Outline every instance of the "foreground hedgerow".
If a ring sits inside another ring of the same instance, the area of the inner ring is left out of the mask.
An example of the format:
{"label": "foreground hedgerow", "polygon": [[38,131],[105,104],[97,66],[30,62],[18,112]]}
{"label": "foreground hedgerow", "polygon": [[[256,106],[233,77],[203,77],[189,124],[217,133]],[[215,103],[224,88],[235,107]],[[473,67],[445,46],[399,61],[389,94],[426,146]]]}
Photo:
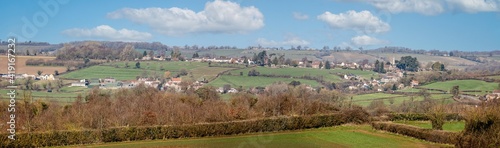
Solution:
{"label": "foreground hedgerow", "polygon": [[465,117],[466,121],[465,127],[464,131],[460,133],[457,143],[454,145],[457,147],[479,147],[483,148],[490,147],[500,147],[500,99],[495,101],[486,103],[480,106],[474,108],[467,112]]}
{"label": "foreground hedgerow", "polygon": [[127,127],[111,128],[100,130],[63,131],[57,131],[37,133],[20,133],[16,135],[16,140],[11,140],[7,138],[7,134],[0,135],[0,145],[3,147],[35,147],[54,146],[97,143],[141,140],[164,139],[190,137],[198,137],[239,134],[255,132],[264,132],[301,129],[314,128],[340,125],[349,122],[357,122],[364,119],[357,119],[347,118],[351,114],[340,113],[337,114],[289,117],[269,118],[230,122],[225,122],[201,124],[185,125],[163,126],[137,127]]}
{"label": "foreground hedgerow", "polygon": [[[391,113],[393,114],[388,114],[389,120],[392,121],[404,120],[413,121],[423,121],[430,120],[428,114],[420,113]],[[455,120],[459,121],[464,119],[463,117],[456,113],[445,114],[445,119],[446,121]]]}
{"label": "foreground hedgerow", "polygon": [[457,141],[458,133],[445,131],[428,129],[425,129],[409,125],[395,123],[389,122],[373,122],[372,125],[373,128],[378,130],[382,130],[395,133],[413,137],[424,140],[433,142],[449,144],[455,144]]}

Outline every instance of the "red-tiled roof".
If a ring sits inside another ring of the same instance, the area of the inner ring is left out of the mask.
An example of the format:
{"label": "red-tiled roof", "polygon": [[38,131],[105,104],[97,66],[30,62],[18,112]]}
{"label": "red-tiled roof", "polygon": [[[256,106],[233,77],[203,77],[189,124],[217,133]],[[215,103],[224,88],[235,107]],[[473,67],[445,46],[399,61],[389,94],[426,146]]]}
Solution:
{"label": "red-tiled roof", "polygon": [[170,80],[175,81],[181,82],[182,80],[182,78],[173,78]]}

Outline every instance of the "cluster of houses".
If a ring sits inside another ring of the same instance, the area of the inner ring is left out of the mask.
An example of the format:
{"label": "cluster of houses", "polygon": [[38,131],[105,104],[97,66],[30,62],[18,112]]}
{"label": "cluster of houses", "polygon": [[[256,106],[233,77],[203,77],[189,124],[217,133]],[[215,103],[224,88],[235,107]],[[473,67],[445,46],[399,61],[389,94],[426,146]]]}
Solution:
{"label": "cluster of houses", "polygon": [[[141,84],[143,84],[148,87],[157,88],[161,90],[171,90],[179,92],[182,90],[182,78],[172,78],[167,81],[163,83],[159,79],[145,78],[139,78],[136,80],[119,81],[113,78],[96,78],[94,79],[83,79],[76,82],[71,83],[70,87],[81,87],[92,88],[98,86],[99,89],[110,89],[133,88]],[[197,81],[193,83],[185,85],[186,89],[192,88],[196,90],[196,89],[200,88],[205,84],[204,81]]]}
{"label": "cluster of houses", "polygon": [[[15,77],[16,79],[20,79],[31,78],[35,80],[56,80],[56,79],[53,74],[37,75],[39,76],[34,75],[24,74],[16,74]],[[1,78],[9,78],[11,77],[7,74],[0,74],[1,76]]]}

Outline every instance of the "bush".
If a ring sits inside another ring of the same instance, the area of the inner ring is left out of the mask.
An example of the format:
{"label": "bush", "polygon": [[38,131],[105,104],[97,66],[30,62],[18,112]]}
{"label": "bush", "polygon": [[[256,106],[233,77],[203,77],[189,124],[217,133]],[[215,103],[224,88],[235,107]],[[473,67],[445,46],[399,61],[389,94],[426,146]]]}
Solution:
{"label": "bush", "polygon": [[428,114],[428,118],[430,119],[432,127],[432,129],[438,130],[442,130],[443,124],[444,124],[446,115],[444,111],[445,108],[442,106],[436,106],[432,108]]}
{"label": "bush", "polygon": [[[392,121],[402,120],[415,121],[425,121],[430,120],[428,115],[419,113],[391,113],[393,114],[388,114],[389,120]],[[445,120],[448,121],[453,120],[460,121],[465,119],[460,115],[456,113],[448,113],[450,114],[445,114]]]}
{"label": "bush", "polygon": [[466,122],[464,131],[461,131],[458,142],[454,145],[457,147],[500,147],[500,102],[491,102],[487,104],[476,108],[474,108],[466,114],[465,118]]}
{"label": "bush", "polygon": [[393,123],[391,122],[372,122],[372,127],[377,130],[382,130],[395,133],[413,137],[420,139],[422,139],[428,141],[440,143],[453,144],[457,142],[458,133],[445,131],[437,130],[425,129],[409,125]]}
{"label": "bush", "polygon": [[348,123],[353,123],[360,124],[369,122],[370,117],[369,113],[362,108],[362,107],[355,105],[351,108],[342,110],[341,113],[344,115],[342,120]]}

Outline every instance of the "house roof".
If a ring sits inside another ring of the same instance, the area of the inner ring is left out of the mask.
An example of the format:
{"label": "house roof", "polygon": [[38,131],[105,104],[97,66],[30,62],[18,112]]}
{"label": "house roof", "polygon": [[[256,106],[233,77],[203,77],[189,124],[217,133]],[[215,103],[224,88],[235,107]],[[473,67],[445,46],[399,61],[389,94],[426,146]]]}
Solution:
{"label": "house roof", "polygon": [[171,78],[171,81],[176,81],[181,82],[182,80],[182,78],[178,77],[180,78]]}

